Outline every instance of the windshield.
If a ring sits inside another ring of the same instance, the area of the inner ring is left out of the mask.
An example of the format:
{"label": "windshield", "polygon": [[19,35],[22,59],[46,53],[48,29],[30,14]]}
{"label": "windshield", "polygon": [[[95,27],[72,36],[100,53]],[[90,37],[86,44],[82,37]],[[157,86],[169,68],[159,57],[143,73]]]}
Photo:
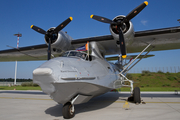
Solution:
{"label": "windshield", "polygon": [[69,51],[65,52],[62,56],[63,57],[76,57],[81,58],[86,60],[87,54],[85,53],[80,52],[76,51]]}

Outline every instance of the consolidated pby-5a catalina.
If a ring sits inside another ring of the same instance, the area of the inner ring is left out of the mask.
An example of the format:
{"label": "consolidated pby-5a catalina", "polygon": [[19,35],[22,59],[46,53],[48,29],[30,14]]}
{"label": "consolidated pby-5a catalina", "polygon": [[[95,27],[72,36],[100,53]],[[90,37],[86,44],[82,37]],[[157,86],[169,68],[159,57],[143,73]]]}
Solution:
{"label": "consolidated pby-5a catalina", "polygon": [[[126,78],[126,73],[143,58],[154,56],[148,54],[151,51],[155,51],[176,49],[180,49],[180,27],[176,27],[134,32],[133,25],[130,20],[136,16],[140,12],[148,5],[147,0],[133,10],[126,16],[120,15],[111,20],[107,18],[95,15],[91,15],[90,17],[98,21],[110,24],[110,29],[111,35],[107,35],[80,39],[74,39],[65,32],[61,31],[67,24],[71,22],[73,18],[70,17],[56,27],[52,27],[46,31],[36,26],[32,25],[31,28],[40,33],[45,35],[45,40],[46,44],[24,47],[16,49],[0,50],[0,61],[16,61],[49,60],[33,71],[33,82],[38,84],[42,89],[43,92],[49,95],[55,101],[60,104],[63,104],[63,117],[68,119],[74,117],[75,111],[74,105],[88,102],[90,99],[107,92],[125,86],[126,81],[130,83],[131,91],[132,95],[128,99],[137,103],[141,103],[140,89],[137,87],[133,88],[133,81]],[[137,56],[132,55],[128,55],[125,53],[135,53],[140,52]],[[117,56],[105,57],[108,55],[114,55],[116,54],[120,54]],[[107,61],[117,60],[116,64]],[[85,48],[88,52],[82,52]],[[125,62],[128,58],[129,62]],[[138,62],[134,60],[139,59]],[[146,54],[142,55],[145,51]]]}

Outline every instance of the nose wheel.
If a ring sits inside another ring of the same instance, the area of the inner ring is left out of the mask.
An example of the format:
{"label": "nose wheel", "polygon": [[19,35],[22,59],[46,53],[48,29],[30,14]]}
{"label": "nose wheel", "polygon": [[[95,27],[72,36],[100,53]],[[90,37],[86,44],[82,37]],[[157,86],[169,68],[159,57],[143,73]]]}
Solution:
{"label": "nose wheel", "polygon": [[67,119],[73,118],[75,114],[75,112],[74,105],[73,105],[69,102],[67,103],[63,106],[63,108],[62,113],[64,118]]}

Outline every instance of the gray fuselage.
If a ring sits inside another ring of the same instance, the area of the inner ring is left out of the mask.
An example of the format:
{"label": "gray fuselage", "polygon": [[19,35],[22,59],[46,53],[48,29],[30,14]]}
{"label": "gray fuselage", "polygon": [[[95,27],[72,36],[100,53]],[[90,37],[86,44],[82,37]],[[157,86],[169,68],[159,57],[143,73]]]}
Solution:
{"label": "gray fuselage", "polygon": [[118,74],[119,73],[117,69],[114,64],[108,62],[104,59],[92,56],[91,55],[91,60],[82,58],[77,56],[68,56],[64,57],[60,57],[52,59],[48,61],[43,64],[38,68],[33,71],[33,82],[39,84],[42,89],[45,93],[50,95],[53,100],[61,104],[64,104],[69,101],[76,96],[79,95],[78,99],[74,103],[77,104],[83,103],[88,101],[92,98],[101,94],[103,94],[109,91],[110,90],[114,89],[114,82],[119,79]]}

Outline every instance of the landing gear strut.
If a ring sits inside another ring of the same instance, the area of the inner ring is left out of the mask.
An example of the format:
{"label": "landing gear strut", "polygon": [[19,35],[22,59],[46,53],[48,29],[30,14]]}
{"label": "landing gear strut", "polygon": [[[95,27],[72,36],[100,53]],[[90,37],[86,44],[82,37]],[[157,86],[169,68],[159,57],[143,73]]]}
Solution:
{"label": "landing gear strut", "polygon": [[76,96],[72,98],[70,102],[67,102],[67,103],[63,105],[63,111],[62,109],[63,118],[68,119],[73,118],[75,114],[75,111],[74,104],[76,100],[79,96],[80,95],[76,95]]}
{"label": "landing gear strut", "polygon": [[74,105],[73,105],[69,102],[67,103],[63,106],[63,108],[62,113],[64,118],[66,119],[70,119],[70,118],[74,117],[75,114]]}
{"label": "landing gear strut", "polygon": [[[119,87],[126,86],[131,87],[131,93],[132,95],[128,98],[128,102],[129,101],[137,103],[141,103],[140,89],[139,87],[135,87],[133,90],[133,83],[135,83],[131,80],[130,80],[125,76],[128,71],[132,68],[140,61],[146,56],[147,56],[148,53],[154,49],[154,46],[152,46],[152,48],[144,55],[136,62],[135,63],[136,58],[137,60],[140,55],[141,57],[141,54],[145,52],[151,45],[151,43],[150,43],[145,47],[147,48],[144,48],[140,54],[136,56],[134,60],[133,60],[127,64],[124,65],[123,68],[123,69],[119,74],[120,79],[116,81],[115,81],[114,85],[115,84],[116,85],[116,83],[116,82],[120,81],[121,83],[119,86]],[[130,85],[125,85],[124,82],[126,82],[126,81],[130,83]],[[122,65],[122,60],[121,63],[120,65]],[[125,66],[127,67],[124,68],[124,66]],[[129,66],[132,65],[131,67]],[[130,67],[129,69],[127,68]],[[116,89],[116,86],[115,85],[115,87]],[[118,84],[117,86],[118,88]]]}

